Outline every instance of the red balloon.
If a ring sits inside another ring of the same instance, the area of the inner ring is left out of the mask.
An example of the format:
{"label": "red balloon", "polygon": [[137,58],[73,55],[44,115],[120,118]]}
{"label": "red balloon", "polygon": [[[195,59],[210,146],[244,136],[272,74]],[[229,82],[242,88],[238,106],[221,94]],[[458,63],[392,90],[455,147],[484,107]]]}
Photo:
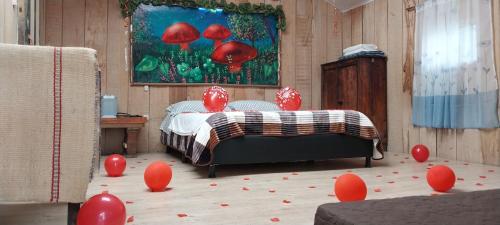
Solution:
{"label": "red balloon", "polygon": [[442,192],[446,192],[451,189],[454,185],[456,179],[455,174],[452,169],[447,166],[443,165],[437,165],[428,170],[426,178],[428,183],[435,191]]}
{"label": "red balloon", "polygon": [[411,153],[414,159],[419,162],[425,162],[429,157],[429,151],[427,147],[425,145],[421,144],[416,144],[412,149]]}
{"label": "red balloon", "polygon": [[108,156],[105,161],[104,163],[105,169],[109,177],[117,177],[122,176],[123,173],[126,167],[126,158],[121,155],[117,154],[113,154],[109,156]]}
{"label": "red balloon", "polygon": [[163,162],[159,161],[150,164],[146,169],[144,173],[144,179],[147,186],[154,192],[163,192],[171,180],[172,176],[172,171],[171,167],[167,164]]}
{"label": "red balloon", "polygon": [[300,93],[296,90],[287,86],[283,88],[276,92],[276,96],[275,101],[276,103],[282,110],[291,111],[295,110],[299,110],[301,105],[302,100],[301,99]]}
{"label": "red balloon", "polygon": [[210,112],[220,112],[224,110],[224,109],[227,105],[229,98],[227,92],[221,87],[217,86],[213,86],[206,89],[203,94],[203,103],[206,109]]}
{"label": "red balloon", "polygon": [[342,202],[357,201],[364,200],[367,195],[367,188],[365,182],[358,176],[352,173],[348,173],[340,176],[336,180],[334,190],[336,197]]}
{"label": "red balloon", "polygon": [[78,213],[77,218],[77,225],[124,225],[126,218],[126,211],[125,206],[121,200],[117,197],[111,194],[106,193],[102,193],[92,197],[82,205]]}

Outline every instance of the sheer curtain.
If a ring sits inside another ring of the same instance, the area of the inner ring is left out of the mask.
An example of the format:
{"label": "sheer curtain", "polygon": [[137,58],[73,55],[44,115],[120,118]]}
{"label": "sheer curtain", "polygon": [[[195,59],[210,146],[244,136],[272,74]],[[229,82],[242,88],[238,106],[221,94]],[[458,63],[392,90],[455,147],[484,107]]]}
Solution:
{"label": "sheer curtain", "polygon": [[498,87],[494,61],[491,6],[491,0],[427,0],[417,8],[415,40],[415,52],[413,90],[413,123],[417,126],[440,128],[488,128],[499,127],[497,110],[498,98]]}

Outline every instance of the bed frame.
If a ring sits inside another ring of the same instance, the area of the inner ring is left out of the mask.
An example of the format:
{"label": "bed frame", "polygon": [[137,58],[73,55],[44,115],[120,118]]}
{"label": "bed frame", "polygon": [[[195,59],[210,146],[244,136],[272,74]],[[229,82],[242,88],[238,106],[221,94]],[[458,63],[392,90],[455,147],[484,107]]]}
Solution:
{"label": "bed frame", "polygon": [[[315,134],[317,135],[272,137],[268,136],[248,135],[222,141],[215,147],[212,162],[209,166],[208,178],[216,178],[216,167],[219,165],[242,164],[285,162],[325,160],[339,158],[344,158],[365,157],[365,167],[371,167],[371,158],[373,155],[373,141],[346,135],[334,134]],[[174,148],[167,146],[167,153],[171,152]],[[182,161],[187,163],[187,158],[183,155]]]}

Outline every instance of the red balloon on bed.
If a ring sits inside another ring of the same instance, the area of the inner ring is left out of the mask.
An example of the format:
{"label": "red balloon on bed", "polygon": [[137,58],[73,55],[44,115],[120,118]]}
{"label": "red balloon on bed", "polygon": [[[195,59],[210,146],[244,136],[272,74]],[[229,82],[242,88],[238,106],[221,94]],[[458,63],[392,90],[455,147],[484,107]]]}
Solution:
{"label": "red balloon on bed", "polygon": [[276,92],[276,98],[275,100],[277,105],[283,110],[288,111],[299,110],[301,106],[301,98],[300,93],[296,90],[287,86],[283,88]]}
{"label": "red balloon on bed", "polygon": [[213,86],[208,88],[207,88],[203,94],[202,99],[203,97],[203,103],[206,109],[210,112],[220,112],[224,110],[224,109],[227,105],[229,99],[228,96],[227,92],[221,87],[217,86]]}

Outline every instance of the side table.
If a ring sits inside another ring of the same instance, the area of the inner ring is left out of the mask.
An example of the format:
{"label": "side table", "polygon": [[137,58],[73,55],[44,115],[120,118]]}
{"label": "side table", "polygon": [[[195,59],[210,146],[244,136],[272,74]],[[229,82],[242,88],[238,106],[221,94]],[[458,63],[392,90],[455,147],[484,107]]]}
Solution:
{"label": "side table", "polygon": [[125,129],[125,153],[130,157],[136,157],[137,152],[138,138],[138,134],[147,121],[146,117],[134,117],[120,116],[116,118],[101,118],[100,123],[102,129]]}

